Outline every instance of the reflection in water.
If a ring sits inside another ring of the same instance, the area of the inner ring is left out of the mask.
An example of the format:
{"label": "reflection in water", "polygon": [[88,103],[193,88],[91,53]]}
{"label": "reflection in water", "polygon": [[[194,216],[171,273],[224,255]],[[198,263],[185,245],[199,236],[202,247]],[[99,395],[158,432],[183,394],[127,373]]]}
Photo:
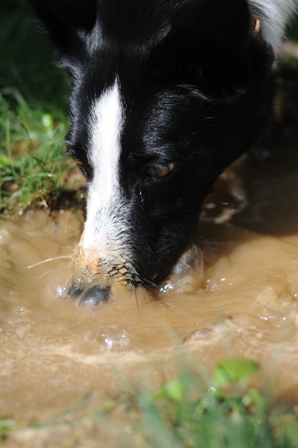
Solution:
{"label": "reflection in water", "polygon": [[[0,381],[1,387],[0,414],[18,415],[25,408],[32,412],[45,407],[56,410],[78,399],[91,390],[110,387],[116,382],[115,371],[131,375],[153,362],[155,369],[177,355],[177,341],[193,353],[198,360],[211,369],[222,356],[246,356],[260,361],[265,368],[264,375],[271,374],[277,394],[297,396],[296,386],[298,381],[298,306],[298,232],[297,219],[298,163],[295,150],[289,143],[288,148],[279,147],[274,151],[271,160],[256,166],[246,164],[242,160],[224,174],[205,204],[199,226],[199,244],[204,256],[205,273],[199,251],[196,259],[184,257],[171,278],[163,285],[159,300],[154,300],[141,288],[134,293],[119,286],[113,288],[110,301],[88,310],[66,296],[70,282],[70,256],[82,229],[83,217],[78,218],[78,212],[61,211],[52,219],[42,212],[29,213],[17,222],[0,220]],[[283,155],[288,152],[287,161],[283,162]]]}

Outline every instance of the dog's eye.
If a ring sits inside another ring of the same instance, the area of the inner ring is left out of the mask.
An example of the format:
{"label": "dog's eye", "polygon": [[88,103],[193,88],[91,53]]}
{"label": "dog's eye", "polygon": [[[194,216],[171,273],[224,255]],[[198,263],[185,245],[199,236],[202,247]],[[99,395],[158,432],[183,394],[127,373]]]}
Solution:
{"label": "dog's eye", "polygon": [[146,168],[146,174],[151,177],[158,178],[162,178],[168,175],[174,168],[174,163],[172,162],[169,163],[165,165],[159,164],[152,165],[148,165]]}

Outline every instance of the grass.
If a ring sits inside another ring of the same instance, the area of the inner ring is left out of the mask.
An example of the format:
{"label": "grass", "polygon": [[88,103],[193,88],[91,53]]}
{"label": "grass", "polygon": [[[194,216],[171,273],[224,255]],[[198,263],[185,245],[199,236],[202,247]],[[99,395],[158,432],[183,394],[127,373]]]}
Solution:
{"label": "grass", "polygon": [[0,4],[0,33],[1,41],[6,43],[0,45],[0,60],[1,64],[0,81],[0,210],[16,208],[20,214],[30,203],[38,201],[40,205],[50,201],[51,196],[59,194],[61,177],[64,171],[69,167],[71,162],[63,156],[63,139],[67,128],[66,107],[66,92],[68,88],[68,79],[64,72],[55,67],[51,62],[53,58],[49,45],[43,36],[37,34],[27,11],[21,6],[16,7],[12,2]]}
{"label": "grass", "polygon": [[59,194],[61,177],[64,171],[71,164],[63,157],[63,138],[65,130],[65,126],[62,120],[56,121],[53,114],[47,113],[41,110],[33,112],[17,91],[2,89],[2,93],[7,92],[20,102],[14,109],[10,109],[8,103],[4,97],[0,98],[0,127],[3,132],[1,136],[0,169],[1,189],[0,198],[0,209],[18,208],[19,213],[33,202],[38,200],[40,205],[54,195]]}
{"label": "grass", "polygon": [[[227,359],[218,364],[211,375],[202,374],[202,369],[181,369],[176,380],[165,383],[159,390],[155,391],[144,385],[137,388],[128,385],[122,396],[91,412],[82,414],[82,410],[89,405],[93,395],[86,397],[70,409],[48,420],[32,422],[28,427],[36,432],[32,436],[37,438],[39,429],[48,429],[50,433],[63,424],[75,429],[87,421],[95,427],[94,436],[98,443],[101,442],[95,436],[103,426],[110,429],[110,437],[114,439],[113,433],[117,427],[118,440],[113,446],[121,447],[166,448],[259,448],[294,448],[298,446],[298,417],[294,409],[282,404],[276,404],[268,395],[259,393],[256,389],[248,387],[248,381],[258,370],[258,366],[253,361],[241,359]],[[20,429],[15,421],[3,418],[0,422],[0,437],[4,440],[11,433]],[[125,416],[119,425],[119,416],[115,419],[114,413],[121,408]]]}

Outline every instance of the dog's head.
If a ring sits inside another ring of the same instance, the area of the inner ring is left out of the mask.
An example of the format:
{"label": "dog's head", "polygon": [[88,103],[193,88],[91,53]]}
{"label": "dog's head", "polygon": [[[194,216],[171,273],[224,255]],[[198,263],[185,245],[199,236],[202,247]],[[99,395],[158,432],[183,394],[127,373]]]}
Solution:
{"label": "dog's head", "polygon": [[75,253],[72,293],[87,291],[84,296],[105,300],[112,283],[118,281],[131,285],[158,285],[170,272],[172,267],[193,240],[201,205],[217,176],[256,141],[267,124],[271,111],[272,92],[268,67],[272,56],[270,48],[254,29],[246,0],[72,0],[29,0],[37,15],[44,24],[58,51],[59,63],[69,71],[72,81],[70,96],[71,125],[66,140],[68,151],[75,159],[88,180],[87,218],[83,235]]}

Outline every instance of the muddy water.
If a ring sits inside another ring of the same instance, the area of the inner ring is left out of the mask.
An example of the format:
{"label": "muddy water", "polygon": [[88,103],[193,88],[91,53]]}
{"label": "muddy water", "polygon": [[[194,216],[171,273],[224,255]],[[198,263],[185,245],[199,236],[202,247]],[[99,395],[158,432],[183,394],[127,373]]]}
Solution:
{"label": "muddy water", "polygon": [[111,389],[116,386],[120,375],[145,377],[152,369],[158,371],[180,353],[177,345],[184,348],[209,369],[224,356],[245,356],[258,360],[264,368],[258,381],[270,382],[278,395],[298,398],[298,145],[282,136],[267,146],[272,153],[270,158],[258,164],[247,163],[243,158],[222,176],[203,208],[198,234],[205,265],[204,271],[200,263],[193,275],[182,275],[165,285],[158,301],[153,301],[144,291],[138,290],[136,294],[114,287],[112,299],[108,303],[88,310],[66,296],[70,280],[70,256],[82,230],[83,214],[77,210],[60,210],[50,217],[44,212],[31,212],[14,221],[2,219],[0,223],[0,415],[22,416],[26,408],[26,419],[37,414],[47,415],[69,405],[94,389]]}

